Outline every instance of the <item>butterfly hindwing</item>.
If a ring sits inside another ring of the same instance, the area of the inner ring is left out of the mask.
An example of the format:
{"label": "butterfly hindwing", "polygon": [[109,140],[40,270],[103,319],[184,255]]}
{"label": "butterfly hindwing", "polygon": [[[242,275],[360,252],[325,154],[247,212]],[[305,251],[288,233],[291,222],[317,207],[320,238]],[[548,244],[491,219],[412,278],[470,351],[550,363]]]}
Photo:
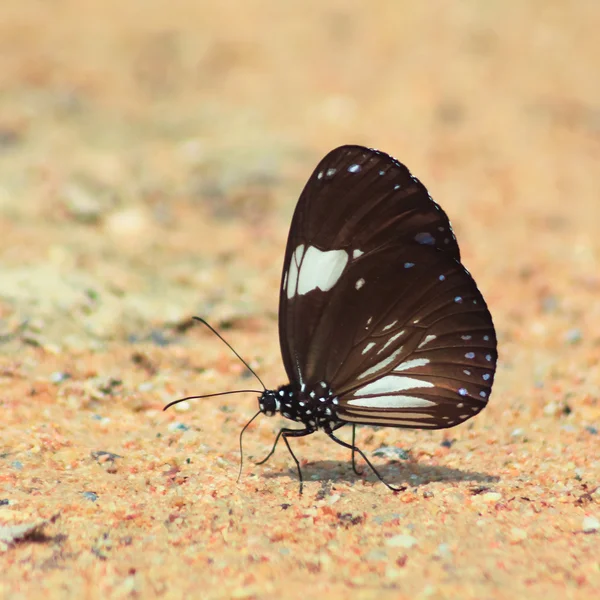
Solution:
{"label": "butterfly hindwing", "polygon": [[344,421],[409,427],[440,428],[453,426],[477,414],[487,404],[493,382],[497,357],[495,333],[489,311],[471,276],[459,262],[431,248],[394,246],[373,254],[361,264],[351,264],[330,294],[330,300],[307,353],[306,376],[311,381],[325,380],[339,399],[337,416]]}

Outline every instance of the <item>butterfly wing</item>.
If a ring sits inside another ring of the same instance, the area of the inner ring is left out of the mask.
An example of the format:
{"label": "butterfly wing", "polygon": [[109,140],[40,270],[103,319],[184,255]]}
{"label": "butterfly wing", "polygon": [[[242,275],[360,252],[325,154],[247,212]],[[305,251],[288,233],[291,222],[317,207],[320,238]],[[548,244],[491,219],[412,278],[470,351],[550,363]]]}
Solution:
{"label": "butterfly wing", "polygon": [[426,189],[400,162],[384,153],[358,146],[342,146],[332,151],[319,163],[302,192],[293,217],[286,250],[280,295],[279,316],[280,346],[285,367],[291,381],[301,382],[308,349],[324,310],[330,301],[329,291],[350,261],[393,243],[421,245],[441,250],[459,262],[460,253],[449,221],[445,213],[431,198]]}
{"label": "butterfly wing", "polygon": [[496,367],[496,338],[490,313],[470,274],[462,267],[458,248],[447,216],[403,165],[385,154],[357,146],[345,146],[332,151],[318,166],[302,193],[292,223],[285,258],[280,299],[280,340],[285,367],[292,383],[328,383],[338,398],[338,417],[349,422],[405,427],[438,428],[453,426],[479,412],[488,401]]}
{"label": "butterfly wing", "polygon": [[305,358],[304,373],[308,381],[327,381],[338,398],[338,418],[350,422],[435,429],[453,426],[479,413],[489,401],[497,360],[496,337],[491,316],[484,300],[471,276],[458,261],[435,249],[416,246],[395,245],[380,250],[350,264],[332,290]]}

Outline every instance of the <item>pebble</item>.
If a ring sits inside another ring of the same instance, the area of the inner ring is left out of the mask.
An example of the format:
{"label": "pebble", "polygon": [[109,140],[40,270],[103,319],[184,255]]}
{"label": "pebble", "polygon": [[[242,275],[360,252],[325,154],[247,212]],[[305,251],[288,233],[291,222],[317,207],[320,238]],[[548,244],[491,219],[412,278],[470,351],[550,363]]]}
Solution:
{"label": "pebble", "polygon": [[565,337],[566,342],[571,344],[575,344],[579,343],[582,339],[582,333],[580,329],[574,328],[568,331]]}
{"label": "pebble", "polygon": [[582,527],[583,533],[594,533],[600,530],[600,520],[594,517],[587,516],[583,520]]}
{"label": "pebble", "polygon": [[190,428],[189,427],[183,423],[179,422],[173,422],[168,425],[168,431],[172,432],[179,431],[186,431]]}
{"label": "pebble", "polygon": [[417,544],[417,539],[412,536],[404,534],[398,534],[386,540],[386,545],[393,547],[398,547],[407,549],[411,548]]}
{"label": "pebble", "polygon": [[528,535],[524,529],[514,527],[510,529],[509,537],[509,541],[514,544],[514,543],[518,543],[526,539]]}
{"label": "pebble", "polygon": [[475,501],[479,500],[481,502],[487,503],[491,503],[498,502],[502,497],[501,493],[495,492],[487,492],[473,497]]}
{"label": "pebble", "polygon": [[403,449],[392,446],[382,446],[374,451],[372,452],[373,456],[390,459],[404,460],[408,460],[410,457],[409,452]]}
{"label": "pebble", "polygon": [[445,558],[447,559],[451,557],[452,556],[452,552],[449,544],[447,543],[443,543],[439,544],[434,554],[434,556],[441,558]]}
{"label": "pebble", "polygon": [[126,239],[133,243],[140,239],[142,236],[148,232],[151,226],[151,220],[144,209],[140,207],[132,207],[110,214],[105,221],[105,228],[107,232],[116,238]]}
{"label": "pebble", "polygon": [[70,374],[63,372],[58,371],[54,372],[50,375],[49,380],[53,383],[57,384],[62,382],[70,378]]}
{"label": "pebble", "polygon": [[173,409],[178,412],[185,412],[190,410],[191,406],[191,405],[188,401],[184,401],[178,403],[173,406]]}
{"label": "pebble", "polygon": [[97,223],[102,216],[104,207],[102,202],[93,191],[86,186],[73,183],[65,187],[63,191],[64,200],[66,208],[72,218],[80,223],[93,224]]}
{"label": "pebble", "polygon": [[544,407],[543,411],[546,416],[552,416],[556,415],[559,411],[560,410],[560,406],[555,402],[548,402]]}

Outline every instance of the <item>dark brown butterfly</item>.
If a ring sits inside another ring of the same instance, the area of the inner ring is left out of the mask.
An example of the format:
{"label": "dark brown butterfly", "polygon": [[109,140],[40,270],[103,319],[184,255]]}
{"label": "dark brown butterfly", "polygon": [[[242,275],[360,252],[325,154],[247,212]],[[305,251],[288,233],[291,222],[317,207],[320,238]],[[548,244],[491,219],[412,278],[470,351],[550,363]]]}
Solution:
{"label": "dark brown butterfly", "polygon": [[471,275],[461,263],[459,249],[447,215],[403,164],[383,152],[358,146],[342,146],[330,152],[318,165],[300,196],[292,221],[284,260],[279,307],[280,346],[289,383],[275,390],[265,390],[259,398],[259,412],[271,416],[277,413],[304,426],[300,429],[281,428],[271,452],[259,465],[270,457],[282,437],[296,463],[302,492],[302,473],[288,441],[321,430],[335,442],[352,450],[352,466],[357,451],[381,480],[379,474],[361,450],[353,443],[344,442],[333,433],[347,423],[427,429],[449,428],[463,422],[480,412],[489,401],[497,360],[496,337],[491,315]]}

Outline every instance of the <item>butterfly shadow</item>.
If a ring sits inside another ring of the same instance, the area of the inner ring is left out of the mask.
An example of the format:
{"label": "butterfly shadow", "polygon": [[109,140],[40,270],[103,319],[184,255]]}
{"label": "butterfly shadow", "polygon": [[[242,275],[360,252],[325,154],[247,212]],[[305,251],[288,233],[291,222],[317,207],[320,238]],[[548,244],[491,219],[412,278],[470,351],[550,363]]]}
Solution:
{"label": "butterfly shadow", "polygon": [[[500,480],[498,476],[480,472],[439,466],[422,465],[409,461],[403,462],[391,461],[387,463],[375,465],[378,472],[385,481],[395,487],[407,486],[413,488],[436,482],[452,482],[463,481],[481,484],[494,483]],[[363,480],[377,482],[377,477],[365,463],[359,461],[358,466],[361,476],[353,472],[351,461],[318,460],[302,464],[302,471],[305,482],[316,481],[340,481],[352,483]],[[296,470],[292,467],[288,470],[276,471],[264,473],[264,478],[272,478],[296,476]]]}

